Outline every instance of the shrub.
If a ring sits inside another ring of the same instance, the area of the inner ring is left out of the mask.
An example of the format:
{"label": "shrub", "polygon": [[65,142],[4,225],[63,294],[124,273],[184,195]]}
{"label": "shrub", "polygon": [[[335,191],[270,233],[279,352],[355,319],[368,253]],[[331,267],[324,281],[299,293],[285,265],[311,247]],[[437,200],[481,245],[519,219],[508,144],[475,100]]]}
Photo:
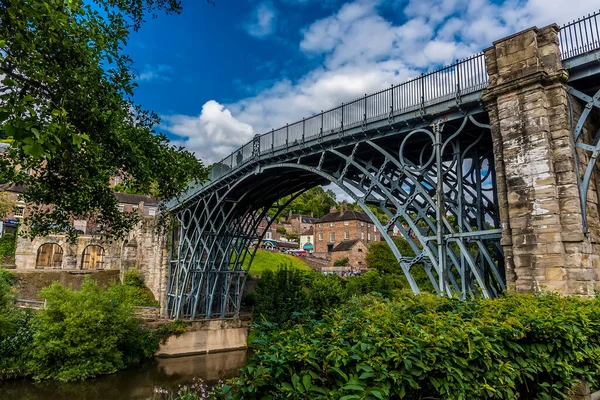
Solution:
{"label": "shrub", "polygon": [[304,288],[305,280],[305,274],[299,270],[294,268],[290,265],[282,265],[274,272],[270,270],[264,271],[261,278],[256,285],[255,294],[255,304],[252,315],[255,321],[266,321],[271,323],[280,324],[290,321],[294,317],[295,313],[302,312],[307,309],[307,294]]}
{"label": "shrub", "polygon": [[130,306],[127,302],[116,300],[110,291],[103,291],[92,279],[86,279],[79,292],[55,283],[40,292],[40,296],[47,301],[47,308],[38,312],[35,317],[36,326],[28,356],[27,373],[36,379],[53,379],[61,381],[72,381],[114,372],[129,365],[137,363],[153,354],[157,348],[157,341],[150,331],[143,327],[140,320],[134,317]]}
{"label": "shrub", "polygon": [[344,257],[344,258],[337,259],[334,263],[334,266],[345,266],[347,265],[349,261],[348,257]]}
{"label": "shrub", "polygon": [[330,313],[320,320],[307,320],[288,329],[259,331],[252,357],[239,378],[232,380],[215,398],[375,399],[400,398],[411,399],[432,398],[455,399],[566,399],[576,385],[585,380],[596,386],[600,361],[600,302],[552,295],[535,296],[513,295],[494,300],[461,301],[424,294],[419,296],[398,292],[394,301],[368,296],[351,299],[348,304]]}
{"label": "shrub", "polygon": [[322,316],[325,311],[340,306],[346,299],[347,295],[341,278],[334,274],[330,275],[315,274],[313,277],[308,297],[309,297],[310,310],[314,312],[318,317]]}
{"label": "shrub", "polygon": [[130,269],[125,272],[123,276],[123,285],[128,286],[137,287],[141,288],[146,287],[145,284],[144,278],[140,271],[134,268],[135,269]]}
{"label": "shrub", "polygon": [[153,293],[145,284],[143,275],[136,269],[130,269],[124,273],[122,285],[112,285],[108,290],[111,296],[117,301],[134,306],[158,306],[159,304],[154,297]]}
{"label": "shrub", "polygon": [[16,235],[12,233],[5,233],[0,239],[0,261],[4,264],[13,264],[15,255],[16,247]]}

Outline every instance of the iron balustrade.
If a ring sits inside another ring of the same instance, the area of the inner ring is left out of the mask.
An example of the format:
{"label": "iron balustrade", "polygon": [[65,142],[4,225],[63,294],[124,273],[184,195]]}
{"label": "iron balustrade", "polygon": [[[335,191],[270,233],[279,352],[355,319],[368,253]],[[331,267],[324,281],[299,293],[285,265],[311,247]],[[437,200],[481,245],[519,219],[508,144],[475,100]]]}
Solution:
{"label": "iron balustrade", "polygon": [[561,56],[563,60],[571,58],[600,48],[600,11],[566,24],[561,27],[559,34],[559,38],[561,50]]}
{"label": "iron balustrade", "polygon": [[487,85],[487,75],[485,67],[485,59],[482,52],[438,70],[422,75],[405,82],[369,95],[364,96],[347,103],[261,135],[241,147],[219,162],[218,173],[211,174],[211,180],[217,179],[250,160],[256,155],[251,152],[253,140],[258,140],[258,154],[267,154],[272,151],[287,149],[313,139],[326,137],[331,135],[342,134],[344,130],[363,125],[383,118],[417,110],[425,111],[426,107],[484,89]]}
{"label": "iron balustrade", "polygon": [[[484,53],[479,53],[435,71],[424,74],[400,84],[354,100],[339,106],[258,136],[213,166],[209,181],[214,181],[252,160],[256,156],[284,149],[288,150],[307,141],[334,135],[343,135],[345,130],[366,125],[370,122],[418,110],[425,115],[427,107],[455,98],[459,102],[461,96],[479,91],[486,88],[488,83]],[[600,29],[599,25],[600,11],[561,26],[559,34],[561,57],[565,60],[600,48]],[[189,189],[187,194],[192,194],[209,182]]]}

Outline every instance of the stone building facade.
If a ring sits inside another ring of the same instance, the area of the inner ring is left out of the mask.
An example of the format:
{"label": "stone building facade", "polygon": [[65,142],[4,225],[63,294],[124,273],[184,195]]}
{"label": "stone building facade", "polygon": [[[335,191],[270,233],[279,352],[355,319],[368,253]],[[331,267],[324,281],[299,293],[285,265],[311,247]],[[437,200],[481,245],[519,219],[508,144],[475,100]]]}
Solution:
{"label": "stone building facade", "polygon": [[34,241],[18,236],[15,257],[15,266],[16,270],[84,271],[92,273],[99,270],[118,270],[122,273],[131,269],[138,269],[144,277],[146,285],[153,293],[156,299],[161,299],[166,286],[166,272],[167,264],[166,237],[156,231],[156,218],[145,216],[124,240],[106,241],[97,235],[81,234],[74,243],[69,243],[64,235],[56,235],[35,238]]}
{"label": "stone building facade", "polygon": [[329,259],[335,247],[344,241],[355,240],[361,240],[366,244],[380,240],[380,235],[375,226],[366,214],[357,211],[347,210],[343,208],[339,211],[333,206],[329,213],[323,217],[315,221],[314,235],[315,249],[312,256]]}
{"label": "stone building facade", "polygon": [[331,266],[334,266],[335,262],[341,259],[347,258],[348,260],[347,266],[353,271],[361,270],[363,271],[368,269],[368,266],[366,262],[366,255],[368,251],[368,247],[366,243],[359,239],[355,239],[347,241],[343,241],[334,248],[331,254]]}
{"label": "stone building facade", "polygon": [[[15,269],[23,271],[31,270],[42,271],[49,270],[78,271],[91,273],[103,270],[117,270],[122,273],[131,269],[138,269],[144,277],[146,283],[157,299],[162,299],[166,285],[166,272],[167,264],[166,237],[156,230],[158,204],[156,200],[147,196],[116,193],[120,212],[137,212],[141,219],[135,228],[130,232],[125,240],[106,241],[96,234],[96,228],[93,221],[74,220],[73,225],[80,233],[74,243],[69,243],[64,235],[53,235],[32,240],[18,236],[15,254]],[[28,207],[20,200],[19,195],[25,188],[15,187],[5,187],[4,191],[14,200],[17,205],[23,207],[21,212],[18,208],[16,215],[7,216],[7,221],[21,221],[28,213]]]}

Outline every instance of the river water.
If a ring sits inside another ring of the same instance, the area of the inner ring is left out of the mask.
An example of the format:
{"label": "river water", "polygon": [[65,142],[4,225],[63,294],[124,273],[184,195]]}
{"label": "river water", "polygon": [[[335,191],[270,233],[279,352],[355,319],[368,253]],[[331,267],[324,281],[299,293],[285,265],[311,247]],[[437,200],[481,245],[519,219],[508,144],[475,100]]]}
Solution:
{"label": "river water", "polygon": [[192,382],[194,378],[201,378],[208,382],[237,376],[247,357],[246,350],[173,358],[157,358],[140,366],[131,368],[114,374],[76,383],[59,383],[53,382],[37,383],[30,380],[18,380],[0,381],[0,400],[123,400],[127,399],[142,400],[152,399],[156,387],[175,391],[180,385],[188,384]]}

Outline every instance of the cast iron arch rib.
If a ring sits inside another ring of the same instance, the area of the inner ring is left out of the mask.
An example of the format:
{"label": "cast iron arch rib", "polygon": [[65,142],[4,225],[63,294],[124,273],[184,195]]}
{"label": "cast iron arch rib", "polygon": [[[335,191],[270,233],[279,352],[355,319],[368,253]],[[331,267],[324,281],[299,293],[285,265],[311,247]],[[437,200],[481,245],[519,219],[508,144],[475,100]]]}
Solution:
{"label": "cast iron arch rib", "polygon": [[[477,109],[460,115],[452,114],[437,122],[431,120],[412,127],[391,125],[385,130],[366,131],[354,136],[341,135],[338,141],[298,148],[293,151],[260,153],[260,146],[254,149],[253,160],[248,160],[234,172],[207,185],[176,210],[178,229],[174,229],[174,245],[170,265],[167,309],[170,317],[195,318],[225,317],[238,314],[247,271],[242,268],[247,257],[251,263],[264,232],[258,232],[258,225],[272,206],[279,215],[287,204],[277,201],[285,196],[296,196],[314,186],[335,182],[370,217],[396,258],[399,272],[404,274],[412,291],[417,295],[426,287],[441,295],[462,297],[495,297],[505,288],[495,185],[495,177],[489,125],[477,121],[474,114],[486,116]],[[404,254],[393,244],[393,228],[406,239],[415,256]],[[371,204],[378,206],[390,219],[382,224],[369,208]],[[418,268],[424,271],[419,281],[415,278]]]}

